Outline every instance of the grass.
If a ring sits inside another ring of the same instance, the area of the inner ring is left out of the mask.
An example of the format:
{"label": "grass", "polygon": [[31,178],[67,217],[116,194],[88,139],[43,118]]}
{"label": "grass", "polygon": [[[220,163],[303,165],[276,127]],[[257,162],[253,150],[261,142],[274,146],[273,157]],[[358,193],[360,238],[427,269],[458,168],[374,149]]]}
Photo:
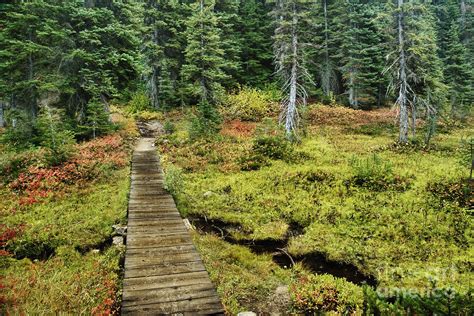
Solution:
{"label": "grass", "polygon": [[[380,290],[398,287],[422,292],[436,284],[440,288],[449,287],[466,294],[474,280],[471,270],[472,264],[473,223],[469,210],[469,197],[461,198],[459,188],[465,188],[469,170],[461,146],[461,140],[474,132],[470,125],[438,135],[429,149],[413,145],[399,147],[393,145],[396,135],[393,113],[380,111],[372,114],[338,108],[338,116],[326,118],[328,110],[317,106],[312,112],[306,136],[302,138],[301,143],[293,146],[292,158],[280,160],[272,160],[253,171],[241,171],[240,158],[247,155],[259,136],[257,132],[249,133],[246,123],[233,121],[224,125],[222,135],[210,140],[191,143],[186,140],[186,122],[175,117],[176,133],[160,141],[165,167],[172,166],[181,170],[181,188],[173,190],[180,210],[184,216],[199,216],[221,221],[234,227],[230,232],[234,240],[286,240],[294,223],[303,228],[303,233],[289,238],[287,251],[293,256],[302,256],[313,253],[322,253],[327,259],[355,265],[362,273],[376,277]],[[240,294],[228,294],[225,290],[229,285],[225,272],[220,272],[221,277],[216,278],[220,290],[231,311],[236,311],[234,298]],[[205,244],[200,248],[203,253],[211,251],[221,252],[222,259],[231,254],[213,245]],[[430,189],[433,185],[443,188],[449,198]],[[265,127],[266,122],[249,125],[255,130]],[[356,122],[348,129],[347,122]],[[211,276],[216,268],[210,266]],[[235,272],[229,272],[229,279]],[[261,283],[267,282],[263,276]]]}
{"label": "grass", "polygon": [[[117,133],[77,145],[75,155],[61,166],[49,167],[42,164],[41,150],[33,150],[38,159],[25,158],[15,175],[2,179],[0,217],[0,265],[1,271],[0,314],[30,314],[34,315],[57,314],[87,314],[102,315],[117,314],[120,306],[121,288],[121,262],[124,256],[124,247],[111,245],[114,224],[126,223],[127,197],[129,186],[129,137],[135,134],[134,124],[114,109],[114,120],[122,124],[123,129]],[[8,166],[8,156],[3,161]]]}

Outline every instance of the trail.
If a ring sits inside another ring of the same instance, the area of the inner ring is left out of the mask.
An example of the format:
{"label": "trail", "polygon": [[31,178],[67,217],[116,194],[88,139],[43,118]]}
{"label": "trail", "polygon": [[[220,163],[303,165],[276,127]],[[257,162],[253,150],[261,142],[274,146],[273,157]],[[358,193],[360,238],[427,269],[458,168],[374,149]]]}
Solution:
{"label": "trail", "polygon": [[125,260],[125,273],[123,285],[122,315],[141,315],[145,314],[158,315],[168,314],[191,315],[223,315],[223,308],[218,296],[198,253],[192,243],[191,237],[185,226],[172,197],[163,187],[163,175],[156,150],[153,146],[154,138],[141,138],[135,149],[132,160],[131,185],[128,213],[128,227]]}

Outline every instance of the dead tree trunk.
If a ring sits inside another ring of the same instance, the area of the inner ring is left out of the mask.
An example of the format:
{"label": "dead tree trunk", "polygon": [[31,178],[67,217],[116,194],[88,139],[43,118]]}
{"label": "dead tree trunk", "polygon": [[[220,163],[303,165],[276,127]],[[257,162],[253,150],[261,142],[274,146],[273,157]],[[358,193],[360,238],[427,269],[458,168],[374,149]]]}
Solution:
{"label": "dead tree trunk", "polygon": [[292,62],[290,77],[290,89],[289,100],[287,108],[285,127],[287,136],[291,136],[291,135],[295,130],[296,126],[297,106],[297,102],[298,68],[298,41],[297,26],[298,20],[295,3],[293,6],[293,10],[292,29],[291,33],[292,43],[292,55],[291,64]]}
{"label": "dead tree trunk", "polygon": [[398,0],[398,38],[399,60],[399,66],[398,77],[399,89],[397,103],[400,109],[399,141],[402,143],[407,143],[408,141],[409,124],[408,103],[408,88],[409,90],[407,75],[407,68],[405,47],[404,30],[404,15],[403,8],[404,0]]}
{"label": "dead tree trunk", "polygon": [[5,127],[4,110],[6,106],[6,104],[2,101],[0,99],[0,128],[1,128]]}

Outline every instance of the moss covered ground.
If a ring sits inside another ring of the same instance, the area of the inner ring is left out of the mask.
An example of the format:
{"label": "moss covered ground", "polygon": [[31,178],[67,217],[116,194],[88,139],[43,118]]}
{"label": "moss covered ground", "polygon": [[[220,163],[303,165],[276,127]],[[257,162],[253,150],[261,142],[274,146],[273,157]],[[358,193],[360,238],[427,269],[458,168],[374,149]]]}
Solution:
{"label": "moss covered ground", "polygon": [[[307,114],[306,126],[298,144],[287,144],[277,126],[275,117],[258,122],[231,121],[224,123],[220,135],[210,139],[190,142],[187,135],[189,127],[185,115],[171,112],[169,119],[174,125],[173,131],[157,140],[167,175],[167,185],[177,199],[178,207],[184,216],[206,221],[217,227],[214,236],[197,236],[197,241],[228,310],[234,312],[253,308],[265,312],[265,299],[281,285],[288,286],[290,301],[287,308],[294,311],[362,311],[362,287],[337,278],[321,280],[321,273],[314,276],[308,266],[298,264],[286,269],[276,266],[271,256],[258,254],[240,245],[265,241],[283,242],[289,256],[297,258],[319,254],[330,262],[344,263],[354,267],[362,275],[375,279],[379,292],[389,293],[397,287],[412,293],[426,293],[430,289],[450,289],[467,297],[474,280],[473,267],[472,184],[468,182],[470,159],[466,141],[474,132],[471,123],[454,127],[442,123],[429,148],[423,145],[423,126],[420,122],[419,138],[404,147],[396,144],[396,114],[388,109],[368,112],[318,106],[311,106]],[[330,283],[335,299],[308,295],[311,299],[304,300],[305,294],[325,286]],[[252,303],[245,297],[252,292],[257,293]],[[299,287],[290,285],[296,280],[303,280]],[[306,272],[312,276],[300,278]]]}
{"label": "moss covered ground", "polygon": [[125,118],[119,113],[114,113],[114,120],[123,126],[119,132],[76,145],[70,159],[58,166],[50,166],[43,162],[44,153],[41,148],[33,148],[25,152],[2,152],[0,169],[2,174],[0,193],[0,266],[1,270],[0,313],[20,315],[83,314],[106,315],[115,314],[119,311],[121,292],[121,263],[124,253],[124,247],[112,246],[113,225],[126,223],[127,195],[129,187],[129,164],[131,137],[136,135],[134,122]]}

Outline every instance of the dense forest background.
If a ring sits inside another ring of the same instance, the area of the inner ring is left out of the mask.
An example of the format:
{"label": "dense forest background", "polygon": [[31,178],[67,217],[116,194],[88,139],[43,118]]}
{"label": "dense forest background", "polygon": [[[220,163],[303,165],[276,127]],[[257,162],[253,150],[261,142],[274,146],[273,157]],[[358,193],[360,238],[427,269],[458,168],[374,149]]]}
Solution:
{"label": "dense forest background", "polygon": [[[474,56],[472,0],[396,1],[348,0],[240,1],[233,0],[199,1],[112,1],[108,0],[54,1],[10,1],[0,6],[0,126],[9,128],[6,137],[21,147],[46,141],[41,135],[61,132],[57,137],[81,139],[95,137],[111,128],[107,115],[109,102],[139,98],[154,109],[163,110],[199,104],[204,117],[219,103],[224,92],[248,86],[264,89],[280,89],[284,92],[282,118],[289,134],[297,130],[298,105],[312,99],[328,104],[336,102],[357,109],[369,109],[397,104],[400,108],[400,141],[408,141],[408,126],[419,117],[425,117],[434,124],[439,117],[464,118],[474,100],[472,62]],[[54,131],[46,126],[57,126]]]}

